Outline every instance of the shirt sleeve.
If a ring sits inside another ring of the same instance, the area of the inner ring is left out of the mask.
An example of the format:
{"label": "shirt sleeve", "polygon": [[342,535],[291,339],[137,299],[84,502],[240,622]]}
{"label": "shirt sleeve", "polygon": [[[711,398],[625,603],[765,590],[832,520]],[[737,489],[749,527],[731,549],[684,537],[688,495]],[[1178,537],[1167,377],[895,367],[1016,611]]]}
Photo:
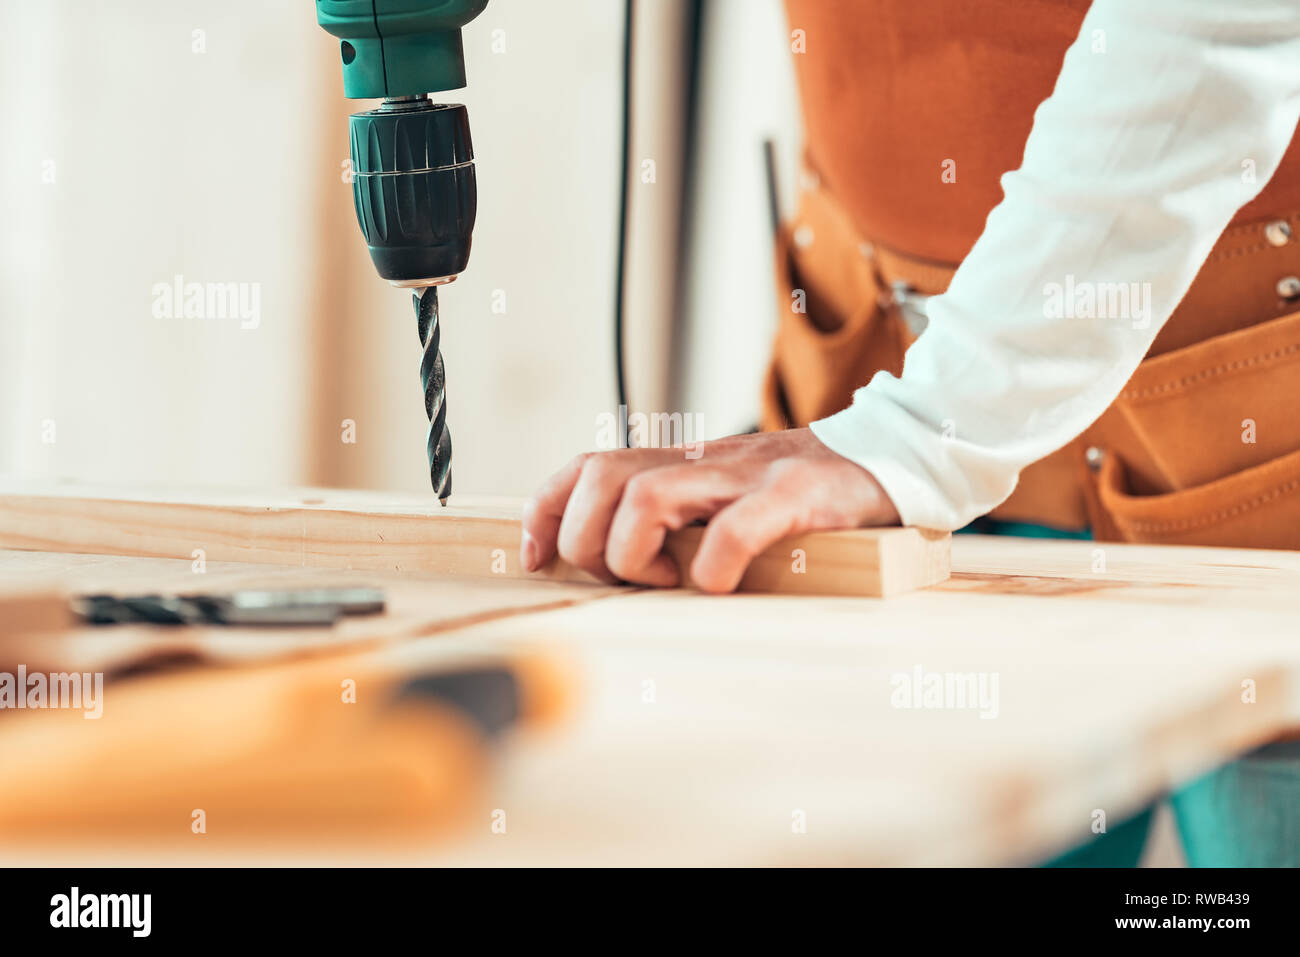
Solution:
{"label": "shirt sleeve", "polygon": [[871,471],[894,502],[905,524],[956,530],[1001,503],[1014,489],[1021,469],[1070,442],[1098,418],[1131,376],[1236,211],[1257,195],[1276,170],[1300,119],[1300,4],[1290,0],[1095,0],[1066,56],[1053,93],[1038,107],[1020,168],[1002,176],[1003,198],[944,294],[928,301],[929,326],[907,352],[901,378],[882,372],[855,393],[851,407],[811,425],[823,444]]}

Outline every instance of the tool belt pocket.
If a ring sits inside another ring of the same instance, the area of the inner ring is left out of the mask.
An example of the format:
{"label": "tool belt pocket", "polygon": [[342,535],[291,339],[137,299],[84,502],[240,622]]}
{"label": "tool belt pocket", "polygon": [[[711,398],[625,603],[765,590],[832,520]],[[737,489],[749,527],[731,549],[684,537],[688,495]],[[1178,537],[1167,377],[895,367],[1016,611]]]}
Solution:
{"label": "tool belt pocket", "polygon": [[1286,549],[1300,549],[1300,450],[1266,463],[1196,487],[1158,495],[1132,495],[1124,465],[1117,457],[1109,457],[1102,466],[1098,478],[1100,503],[1120,540],[1130,542]]}
{"label": "tool belt pocket", "polygon": [[1100,468],[1096,476],[1096,500],[1113,532],[1125,541],[1300,549],[1300,335],[1299,312],[1232,332],[1145,360],[1096,428],[1102,439]]}
{"label": "tool belt pocket", "polygon": [[849,406],[854,392],[882,368],[900,374],[905,343],[881,302],[881,287],[872,261],[840,210],[818,191],[804,192],[798,218],[780,228],[776,241],[777,324],[773,354],[764,386],[762,425],[766,430],[802,426]]}

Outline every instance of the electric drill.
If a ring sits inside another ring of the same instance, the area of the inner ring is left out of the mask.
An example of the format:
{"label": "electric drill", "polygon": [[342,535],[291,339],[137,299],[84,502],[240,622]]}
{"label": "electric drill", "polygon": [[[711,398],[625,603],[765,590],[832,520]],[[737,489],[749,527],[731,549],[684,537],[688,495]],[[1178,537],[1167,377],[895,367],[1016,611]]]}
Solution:
{"label": "electric drill", "polygon": [[463,105],[434,103],[427,94],[466,86],[461,29],[484,9],[488,0],[316,0],[318,24],[339,39],[346,98],[384,98],[381,106],[349,117],[355,207],[360,227],[379,275],[394,285],[413,289],[418,332],[424,351],[420,371],[429,423],[427,450],[432,487],[444,506],[451,491],[451,439],[446,424],[445,375],[441,353],[437,287],[455,279],[467,266],[476,211],[477,191],[467,112]]}

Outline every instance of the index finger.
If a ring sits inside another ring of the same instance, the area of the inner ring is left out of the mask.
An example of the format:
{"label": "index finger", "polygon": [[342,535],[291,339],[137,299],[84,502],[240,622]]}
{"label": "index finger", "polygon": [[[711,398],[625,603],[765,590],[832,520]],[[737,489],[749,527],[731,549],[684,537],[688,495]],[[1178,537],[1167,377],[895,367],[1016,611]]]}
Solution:
{"label": "index finger", "polygon": [[555,556],[560,525],[568,502],[590,452],[576,457],[539,486],[526,503],[523,512],[520,551],[520,560],[526,571],[534,571],[543,566]]}

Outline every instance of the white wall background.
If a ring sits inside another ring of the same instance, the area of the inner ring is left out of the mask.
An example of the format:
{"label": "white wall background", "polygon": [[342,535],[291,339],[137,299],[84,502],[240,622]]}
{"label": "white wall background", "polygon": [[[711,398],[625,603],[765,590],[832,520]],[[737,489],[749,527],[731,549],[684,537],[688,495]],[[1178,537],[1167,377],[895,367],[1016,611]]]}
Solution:
{"label": "white wall background", "polygon": [[[10,41],[0,63],[0,113],[5,120],[0,176],[0,473],[106,481],[270,485],[311,483],[426,489],[418,340],[408,296],[377,280],[359,235],[341,165],[347,154],[345,116],[371,104],[343,99],[334,40],[317,27],[310,4],[163,0],[46,0],[0,4],[0,35]],[[457,490],[521,495],[574,453],[596,444],[595,416],[613,408],[611,320],[617,196],[622,4],[611,0],[495,0],[465,33],[470,87],[444,97],[469,105],[479,178],[479,216],[469,271],[443,293],[444,338]],[[789,130],[788,52],[778,0],[716,0],[705,83],[701,225],[677,375],[680,409],[704,412],[707,431],[716,433],[751,423],[773,310],[760,145],[768,129]],[[188,281],[259,283],[261,326],[245,331],[236,320],[156,318],[152,287],[179,274]],[[343,418],[356,421],[356,445],[341,443]],[[491,311],[496,289],[506,293],[506,315]]]}
{"label": "white wall background", "polygon": [[[270,5],[261,19],[248,6],[160,3],[61,2],[8,4],[0,8],[0,31],[10,49],[0,61],[0,100],[6,125],[0,175],[0,469],[104,479],[150,476],[264,479],[296,472],[302,460],[306,370],[293,356],[307,320],[295,307],[300,289],[312,281],[312,260],[302,252],[312,223],[313,177],[289,177],[283,159],[290,150],[311,163],[322,65],[320,51],[289,31],[288,5]],[[263,322],[256,332],[239,331],[237,324],[153,319],[151,287],[179,273],[198,279],[261,282]],[[208,53],[192,54],[191,28],[206,28]],[[257,179],[247,173],[255,163],[264,171]]]}

